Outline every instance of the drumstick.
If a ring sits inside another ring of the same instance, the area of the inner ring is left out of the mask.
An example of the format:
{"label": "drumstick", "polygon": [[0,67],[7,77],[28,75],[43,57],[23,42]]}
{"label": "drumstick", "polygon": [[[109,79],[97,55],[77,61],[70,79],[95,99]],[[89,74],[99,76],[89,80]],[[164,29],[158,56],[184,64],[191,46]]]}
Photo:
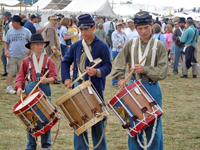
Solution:
{"label": "drumstick", "polygon": [[[131,76],[135,71],[135,69],[133,69],[125,79],[120,86],[120,88],[118,92],[116,93],[119,93],[123,88],[124,83],[126,83],[126,82]],[[140,66],[141,64],[147,57],[146,55],[141,61],[139,64]]]}
{"label": "drumstick", "polygon": [[[71,86],[79,80],[88,73],[86,72],[84,72],[84,73],[73,81],[70,85]],[[101,59],[91,67],[89,68],[92,69],[100,63],[103,61]],[[66,89],[67,90],[69,87],[66,88]]]}
{"label": "drumstick", "polygon": [[[39,85],[41,83],[41,79],[32,90],[28,96],[27,98],[32,95],[32,94]],[[49,70],[47,70],[47,71],[42,78],[46,76],[49,72]]]}
{"label": "drumstick", "polygon": [[21,100],[23,106],[23,98],[21,93]]}

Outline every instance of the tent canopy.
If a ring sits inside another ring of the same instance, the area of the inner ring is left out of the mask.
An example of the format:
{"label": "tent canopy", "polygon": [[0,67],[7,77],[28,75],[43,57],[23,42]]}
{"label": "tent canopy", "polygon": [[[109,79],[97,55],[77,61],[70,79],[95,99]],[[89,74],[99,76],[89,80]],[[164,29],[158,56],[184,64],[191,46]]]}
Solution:
{"label": "tent canopy", "polygon": [[22,3],[17,0],[1,0],[0,3],[1,6],[12,7],[31,7],[28,5],[26,5]]}
{"label": "tent canopy", "polygon": [[115,13],[116,14],[120,16],[131,16],[135,15],[138,11],[131,8],[125,5],[122,5],[118,7],[113,9],[113,10]]}
{"label": "tent canopy", "polygon": [[61,10],[71,3],[72,0],[45,0],[45,4],[43,0],[40,0],[32,6],[37,7],[38,5],[40,9],[50,9],[57,10]]}
{"label": "tent canopy", "polygon": [[108,0],[73,0],[68,6],[63,9],[63,11],[67,11],[67,12],[79,14],[88,13],[94,15],[109,16],[114,17],[116,16],[111,7]]}

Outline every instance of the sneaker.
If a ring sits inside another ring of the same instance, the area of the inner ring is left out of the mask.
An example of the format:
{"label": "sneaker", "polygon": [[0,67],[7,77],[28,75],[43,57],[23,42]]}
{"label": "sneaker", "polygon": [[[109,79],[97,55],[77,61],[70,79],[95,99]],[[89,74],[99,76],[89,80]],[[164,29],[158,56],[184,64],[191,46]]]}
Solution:
{"label": "sneaker", "polygon": [[25,93],[25,90],[23,90],[22,93]]}
{"label": "sneaker", "polygon": [[182,75],[184,76],[180,76],[180,78],[188,78],[188,76],[186,75]]}
{"label": "sneaker", "polygon": [[17,92],[15,91],[14,91],[12,87],[8,87],[6,90],[6,93],[11,94],[15,94]]}
{"label": "sneaker", "polygon": [[198,64],[198,68],[200,68],[200,64]]}
{"label": "sneaker", "polygon": [[181,63],[180,64],[179,62],[178,67],[181,67]]}

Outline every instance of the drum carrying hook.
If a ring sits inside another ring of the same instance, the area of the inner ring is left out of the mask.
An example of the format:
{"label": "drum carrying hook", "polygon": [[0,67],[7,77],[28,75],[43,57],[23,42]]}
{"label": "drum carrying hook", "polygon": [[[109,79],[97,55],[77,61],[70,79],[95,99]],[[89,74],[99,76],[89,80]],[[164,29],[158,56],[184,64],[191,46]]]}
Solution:
{"label": "drum carrying hook", "polygon": [[97,118],[101,116],[101,113],[97,112],[95,112],[95,117],[97,117]]}

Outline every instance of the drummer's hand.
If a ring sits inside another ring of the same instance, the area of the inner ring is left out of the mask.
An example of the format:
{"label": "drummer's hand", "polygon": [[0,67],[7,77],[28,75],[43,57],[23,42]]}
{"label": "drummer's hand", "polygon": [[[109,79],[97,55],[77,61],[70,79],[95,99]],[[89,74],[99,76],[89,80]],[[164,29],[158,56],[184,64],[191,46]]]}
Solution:
{"label": "drummer's hand", "polygon": [[[123,78],[119,80],[118,83],[118,87],[122,87],[121,86],[125,79]],[[126,81],[123,86],[124,88],[126,85]]]}
{"label": "drummer's hand", "polygon": [[72,88],[71,83],[73,82],[70,80],[65,80],[64,85],[69,88]]}
{"label": "drummer's hand", "polygon": [[40,77],[40,83],[44,84],[48,83],[48,78],[44,77]]}
{"label": "drummer's hand", "polygon": [[89,76],[95,76],[97,73],[97,69],[93,68],[92,69],[89,67],[85,67],[87,68],[83,70],[88,73]]}
{"label": "drummer's hand", "polygon": [[139,64],[135,64],[133,69],[132,67],[131,70],[135,69],[135,72],[138,73],[143,73],[144,69],[144,66],[143,66]]}
{"label": "drummer's hand", "polygon": [[22,91],[24,91],[20,88],[18,88],[17,92],[17,96],[20,97],[22,95]]}

